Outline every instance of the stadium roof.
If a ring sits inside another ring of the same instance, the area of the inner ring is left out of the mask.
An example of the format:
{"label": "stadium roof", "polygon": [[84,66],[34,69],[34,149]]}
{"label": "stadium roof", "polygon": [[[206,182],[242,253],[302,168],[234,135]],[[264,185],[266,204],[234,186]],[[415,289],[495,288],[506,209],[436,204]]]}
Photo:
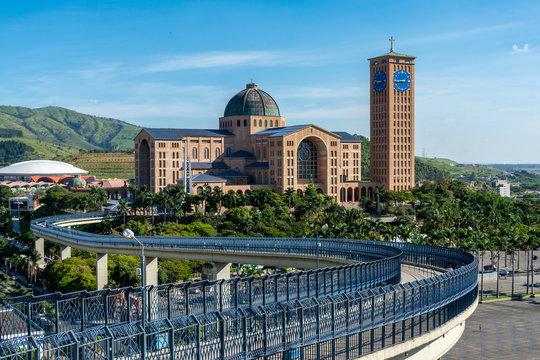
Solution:
{"label": "stadium roof", "polygon": [[0,169],[0,176],[31,176],[76,175],[85,175],[89,172],[79,168],[78,168],[70,164],[58,161],[46,160],[30,160],[32,161],[19,162]]}

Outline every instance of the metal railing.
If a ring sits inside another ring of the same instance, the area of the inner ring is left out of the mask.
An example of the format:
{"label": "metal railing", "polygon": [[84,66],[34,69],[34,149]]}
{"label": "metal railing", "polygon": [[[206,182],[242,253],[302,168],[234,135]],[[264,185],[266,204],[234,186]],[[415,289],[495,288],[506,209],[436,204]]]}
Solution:
{"label": "metal railing", "polygon": [[[320,250],[322,256],[359,260],[369,255],[385,258],[363,263],[290,274],[145,287],[147,309],[141,309],[141,288],[111,289],[98,291],[23,297],[4,300],[1,321],[0,359],[54,358],[58,355],[69,358],[115,359],[120,358],[251,359],[265,356],[292,359],[298,356],[318,359],[342,353],[351,358],[408,340],[443,324],[470,306],[477,297],[477,261],[473,256],[460,250],[403,243],[387,243],[372,241],[324,239]],[[278,257],[284,249],[270,244],[289,244],[286,251],[313,256],[317,250],[314,239],[260,239],[200,238],[186,239],[174,238],[165,243],[162,238],[140,237],[148,244],[182,247],[202,246],[223,251],[267,253]],[[443,269],[452,267],[456,270],[411,283],[399,284],[400,256],[409,263]],[[55,218],[33,222],[32,227],[37,226],[69,236],[77,236],[77,241],[103,241],[102,236],[80,232],[74,235],[55,225]],[[141,327],[142,312],[146,318],[145,328]]]}

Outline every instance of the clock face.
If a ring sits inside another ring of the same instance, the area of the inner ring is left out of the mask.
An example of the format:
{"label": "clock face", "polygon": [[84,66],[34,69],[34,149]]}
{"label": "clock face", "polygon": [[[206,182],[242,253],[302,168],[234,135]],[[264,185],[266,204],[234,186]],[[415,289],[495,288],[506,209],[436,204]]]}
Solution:
{"label": "clock face", "polygon": [[387,80],[386,73],[383,71],[378,70],[374,75],[373,78],[373,89],[378,93],[382,92],[386,87]]}
{"label": "clock face", "polygon": [[310,153],[309,149],[305,146],[302,146],[298,153],[299,158],[304,161],[307,161],[310,157]]}
{"label": "clock face", "polygon": [[411,78],[408,72],[404,70],[399,70],[394,73],[393,80],[394,86],[398,91],[403,92],[407,91],[410,87],[411,82]]}

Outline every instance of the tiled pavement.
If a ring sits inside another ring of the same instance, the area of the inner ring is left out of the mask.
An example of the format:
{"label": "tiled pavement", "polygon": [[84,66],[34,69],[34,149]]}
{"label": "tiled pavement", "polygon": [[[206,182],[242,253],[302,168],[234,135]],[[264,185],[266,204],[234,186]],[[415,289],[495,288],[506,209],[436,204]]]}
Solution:
{"label": "tiled pavement", "polygon": [[533,299],[528,298],[522,301],[510,301],[488,302],[479,304],[474,314],[467,320],[465,331],[459,341],[443,358],[448,360],[459,359],[505,359],[540,359],[540,295]]}

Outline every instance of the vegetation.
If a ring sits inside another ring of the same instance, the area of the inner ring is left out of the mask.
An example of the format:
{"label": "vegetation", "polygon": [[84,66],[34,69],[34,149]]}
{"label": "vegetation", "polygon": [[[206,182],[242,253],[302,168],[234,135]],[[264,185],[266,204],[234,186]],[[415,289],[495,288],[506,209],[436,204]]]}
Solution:
{"label": "vegetation", "polygon": [[[376,207],[370,199],[362,199],[363,208],[349,209],[341,206],[328,196],[318,193],[310,185],[302,196],[289,189],[282,196],[267,189],[258,189],[247,195],[238,195],[233,192],[223,193],[220,188],[207,189],[198,195],[187,195],[180,184],[159,194],[150,193],[145,187],[130,187],[130,193],[136,198],[119,209],[125,216],[115,221],[81,227],[81,230],[118,235],[127,227],[137,235],[193,236],[306,237],[355,238],[410,242],[460,248],[467,251],[492,252],[503,250],[511,253],[519,249],[527,251],[540,245],[540,201],[503,198],[488,189],[474,192],[464,182],[457,180],[444,180],[433,183],[428,183],[411,191],[394,191],[378,190],[383,213],[397,215],[392,223],[385,223],[371,216]],[[53,262],[50,266],[51,288],[62,291],[64,285],[92,290],[93,254],[73,254],[78,258],[60,266]],[[138,257],[111,255],[109,259],[109,278],[112,286],[138,285],[141,279],[135,275],[135,268],[140,266]],[[163,283],[187,280],[200,271],[202,262],[159,259],[159,281]],[[43,199],[46,206],[51,208],[74,207],[77,202],[69,202],[70,196],[58,189],[49,189]],[[245,268],[243,274],[259,273]],[[66,279],[54,277],[64,271]],[[73,280],[78,272],[83,275],[81,279]],[[157,206],[161,215],[153,213]]]}
{"label": "vegetation", "polygon": [[[40,159],[57,160],[61,160],[67,156],[72,156],[76,154],[78,150],[73,147],[54,144],[36,139],[26,138],[12,138],[8,141],[15,141],[26,145],[31,148],[31,151],[21,155],[18,160],[19,161],[35,160]],[[8,140],[0,139],[0,144]]]}
{"label": "vegetation", "polygon": [[64,158],[63,161],[67,162],[75,166],[85,170],[99,178],[114,178],[129,179],[133,178],[135,166],[134,159],[134,155],[132,151],[127,152],[109,151],[100,152],[92,151],[91,152],[81,151],[77,155]]}
{"label": "vegetation", "polygon": [[24,143],[17,141],[11,140],[6,141],[0,141],[0,166],[6,166],[12,163],[17,162],[23,161],[27,159],[29,154],[33,151],[33,148]]}
{"label": "vegetation", "polygon": [[518,193],[524,192],[526,190],[540,191],[540,174],[533,173],[523,170],[519,171],[515,171],[509,178],[512,179],[512,191]]}
{"label": "vegetation", "polygon": [[2,124],[2,129],[8,129],[17,130],[23,133],[23,138],[38,139],[44,142],[88,150],[95,149],[133,149],[133,139],[139,130],[137,127],[118,120],[82,114],[71,110],[52,106],[37,109],[9,106],[0,106],[0,120]]}
{"label": "vegetation", "polygon": [[23,136],[23,132],[20,130],[12,129],[0,128],[0,137],[4,138],[21,137]]}

